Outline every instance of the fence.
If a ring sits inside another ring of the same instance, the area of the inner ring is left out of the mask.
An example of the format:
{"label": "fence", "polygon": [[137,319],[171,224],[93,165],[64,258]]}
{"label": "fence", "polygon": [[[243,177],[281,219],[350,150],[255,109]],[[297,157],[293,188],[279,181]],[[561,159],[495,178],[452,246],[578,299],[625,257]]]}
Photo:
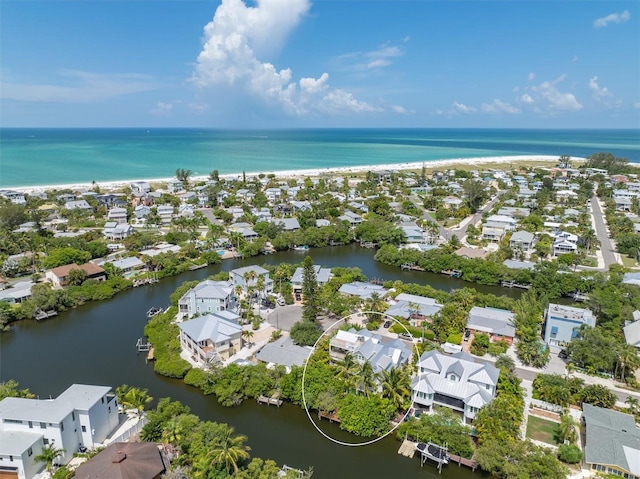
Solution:
{"label": "fence", "polygon": [[147,424],[148,420],[146,417],[142,417],[141,419],[134,424],[128,429],[116,437],[107,439],[104,443],[105,446],[117,442],[125,442],[133,436],[135,435]]}

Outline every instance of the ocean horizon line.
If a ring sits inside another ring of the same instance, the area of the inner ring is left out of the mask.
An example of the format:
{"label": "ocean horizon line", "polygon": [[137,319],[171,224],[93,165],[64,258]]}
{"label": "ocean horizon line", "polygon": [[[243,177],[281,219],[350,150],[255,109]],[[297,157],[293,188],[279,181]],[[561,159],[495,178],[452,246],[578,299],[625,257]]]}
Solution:
{"label": "ocean horizon line", "polygon": [[640,127],[635,128],[631,127],[625,128],[595,127],[548,128],[544,127],[422,127],[418,126],[408,127],[391,126],[387,127],[333,127],[329,126],[307,127],[234,127],[199,126],[143,126],[57,126],[53,127],[35,126],[0,126],[0,130],[82,130],[135,130],[139,129],[172,130],[200,130],[223,131],[290,131],[323,130],[416,130],[471,131],[564,131],[640,131]]}

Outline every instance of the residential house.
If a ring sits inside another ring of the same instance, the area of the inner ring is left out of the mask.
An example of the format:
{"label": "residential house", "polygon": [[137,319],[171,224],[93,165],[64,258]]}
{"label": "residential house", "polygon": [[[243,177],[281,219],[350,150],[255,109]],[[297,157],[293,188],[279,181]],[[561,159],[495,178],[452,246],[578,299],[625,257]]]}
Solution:
{"label": "residential house", "polygon": [[253,266],[248,266],[234,269],[229,272],[229,277],[234,287],[239,286],[246,292],[250,288],[257,288],[257,281],[259,277],[264,277],[264,288],[263,292],[266,294],[273,292],[273,281],[269,276],[269,272],[260,266],[255,265]]}
{"label": "residential house", "polygon": [[488,254],[488,252],[482,249],[477,249],[464,246],[453,252],[458,256],[470,259],[478,258],[479,259],[484,259]]}
{"label": "residential house", "polygon": [[224,361],[241,349],[242,345],[242,328],[237,322],[238,316],[227,311],[222,311],[217,313],[201,316],[178,323],[180,331],[179,338],[181,346],[191,359],[202,365]]}
{"label": "residential house", "polygon": [[363,219],[361,216],[349,210],[345,210],[344,214],[338,217],[337,216],[337,220],[342,221],[347,221],[350,225],[353,228],[357,226],[362,223]]}
{"label": "residential house", "polygon": [[145,181],[138,181],[130,183],[130,186],[133,196],[140,197],[144,196],[151,191],[151,187],[149,183]]}
{"label": "residential house", "polygon": [[442,201],[445,208],[452,209],[456,209],[462,206],[463,202],[464,201],[459,198],[454,196],[446,196]]}
{"label": "residential house", "polygon": [[640,273],[636,273],[633,272],[629,273],[624,273],[622,283],[625,284],[635,285],[640,286]]}
{"label": "residential house", "polygon": [[484,225],[482,229],[482,239],[487,240],[493,242],[500,242],[505,234],[505,230],[502,228],[492,227]]}
{"label": "residential house", "polygon": [[632,199],[628,197],[622,196],[618,197],[614,197],[615,209],[619,211],[629,211],[632,209],[633,203]]}
{"label": "residential house", "polygon": [[528,261],[522,261],[507,259],[502,264],[511,269],[527,269],[533,271],[535,268],[536,263]]}
{"label": "residential house", "polygon": [[574,191],[565,189],[561,189],[561,190],[556,191],[555,196],[557,202],[566,202],[570,200],[574,200],[578,198],[578,194]]}
{"label": "residential house", "polygon": [[253,241],[259,237],[258,233],[253,230],[252,226],[249,223],[242,222],[238,223],[234,223],[228,227],[228,231],[238,233],[241,235],[244,240],[249,241]]}
{"label": "residential house", "polygon": [[139,251],[139,254],[147,256],[152,257],[156,256],[160,254],[173,253],[178,253],[181,249],[180,245],[175,245],[167,243],[159,243],[151,248]]}
{"label": "residential house", "polygon": [[526,217],[530,215],[530,208],[512,207],[503,207],[498,210],[497,215],[500,216],[504,216],[516,218],[522,218]]}
{"label": "residential house", "polygon": [[638,354],[640,355],[640,311],[635,311],[633,316],[638,316],[638,318],[628,324],[624,326],[623,331],[625,338],[626,343],[634,347],[638,350]]}
{"label": "residential house", "polygon": [[423,353],[417,365],[419,373],[412,379],[412,399],[415,408],[422,408],[431,412],[434,406],[443,406],[461,413],[463,422],[467,423],[473,420],[479,410],[494,399],[499,375],[499,370],[492,365],[476,363],[472,356],[464,352],[459,352],[449,356],[433,350]]}
{"label": "residential house", "polygon": [[558,346],[570,342],[572,338],[577,336],[578,331],[583,324],[592,327],[596,325],[596,318],[591,310],[580,308],[550,303],[545,313],[545,328],[544,337],[545,343],[549,345]]}
{"label": "residential house", "polygon": [[71,193],[65,193],[58,195],[56,198],[59,202],[64,203],[76,200],[76,195]]}
{"label": "residential house", "polygon": [[498,341],[504,341],[511,345],[515,336],[515,327],[514,322],[515,314],[510,311],[501,309],[485,307],[476,307],[471,308],[468,316],[466,330],[472,333],[485,333],[489,335],[491,342]]}
{"label": "residential house", "polygon": [[184,187],[182,181],[181,181],[177,179],[172,179],[167,182],[167,189],[170,194],[173,194],[182,191]]}
{"label": "residential house", "polygon": [[0,401],[0,477],[21,478],[31,479],[44,467],[44,463],[35,463],[34,458],[49,444],[63,451],[56,459],[56,463],[67,464],[80,448],[93,449],[101,444],[119,424],[117,400],[110,387],[78,384],[73,384],[55,399],[32,399],[9,397]]}
{"label": "residential house", "polygon": [[293,217],[293,218],[276,219],[272,221],[277,225],[282,225],[284,231],[297,231],[301,228],[297,218]]}
{"label": "residential house", "polygon": [[174,215],[174,206],[167,204],[165,205],[158,205],[156,209],[159,217],[161,218],[163,224],[171,223],[172,219]]}
{"label": "residential house", "polygon": [[144,205],[137,205],[134,209],[134,216],[138,219],[146,218],[149,214],[151,210],[150,206]]}
{"label": "residential house", "polygon": [[484,226],[503,229],[505,231],[510,231],[514,230],[517,224],[517,220],[510,216],[498,215],[490,215],[484,222]]}
{"label": "residential house", "polygon": [[150,442],[115,442],[76,468],[74,472],[74,479],[116,478],[121,479],[161,479],[170,466],[161,453],[158,444]]}
{"label": "residential house", "polygon": [[435,299],[406,293],[400,293],[394,300],[385,313],[386,315],[394,317],[400,317],[409,321],[412,326],[417,326],[426,320],[429,320],[442,309],[443,305],[439,304]]}
{"label": "residential house", "polygon": [[77,210],[75,209],[84,210],[92,210],[92,208],[86,200],[72,200],[74,201],[69,201],[65,202],[64,207],[65,209],[70,210]]}
{"label": "residential house", "polygon": [[180,298],[178,302],[179,314],[190,318],[196,315],[200,315],[225,311],[235,305],[234,287],[231,281],[221,281],[205,280],[189,290]]}
{"label": "residential house", "polygon": [[127,224],[127,210],[124,208],[114,207],[109,210],[107,214],[107,219],[110,221],[114,221],[119,224]]}
{"label": "residential house", "polygon": [[126,206],[127,202],[123,199],[117,195],[113,194],[102,194],[94,196],[99,205],[109,208],[116,206]]}
{"label": "residential house", "polygon": [[135,232],[133,226],[126,223],[118,223],[114,221],[110,221],[105,224],[103,230],[103,234],[106,239],[117,240],[121,240],[129,236]]}
{"label": "residential house", "polygon": [[577,245],[578,237],[574,234],[562,231],[558,231],[555,235],[554,241],[552,245],[552,252],[553,256],[558,256],[562,254],[575,253],[578,249]]}
{"label": "residential house", "polygon": [[31,290],[34,285],[34,283],[30,280],[26,281],[21,281],[14,283],[8,288],[0,290],[0,302],[6,302],[10,304],[17,304],[23,302],[31,296]]}
{"label": "residential house", "polygon": [[271,188],[267,188],[264,193],[270,203],[273,203],[279,201],[282,197],[282,190],[279,188],[273,187]]}
{"label": "residential house", "polygon": [[413,351],[401,340],[381,336],[365,329],[358,331],[352,328],[347,331],[341,329],[331,338],[329,346],[329,356],[336,361],[342,361],[348,353],[360,364],[369,362],[374,372],[389,371],[407,364]]}
{"label": "residential house", "polygon": [[587,403],[583,403],[583,410],[582,421],[585,431],[584,460],[584,467],[591,470],[595,474],[612,475],[621,476],[627,479],[640,479],[640,430],[636,425],[634,416],[609,409],[597,407]]}
{"label": "residential house", "polygon": [[[330,268],[323,268],[318,265],[313,265],[313,269],[316,276],[317,285],[322,286],[330,280],[332,276]],[[294,294],[298,291],[302,291],[303,278],[304,274],[302,269],[304,268],[298,267],[295,271],[291,279],[291,283]]]}
{"label": "residential house", "polygon": [[362,300],[366,300],[371,298],[372,294],[376,293],[379,297],[383,297],[389,292],[380,285],[362,282],[353,282],[344,284],[339,288],[338,292],[346,295],[359,297]]}
{"label": "residential house", "polygon": [[414,224],[404,224],[400,225],[400,229],[404,232],[405,238],[406,243],[426,243],[425,231],[421,228]]}
{"label": "residential house", "polygon": [[313,351],[310,346],[303,346],[295,345],[289,336],[282,336],[277,340],[266,344],[256,353],[256,359],[260,361],[268,364],[268,367],[279,365],[285,366],[289,371],[292,366],[302,366]]}
{"label": "residential house", "polygon": [[134,256],[125,258],[119,260],[111,261],[111,264],[120,271],[124,273],[131,273],[129,272],[140,270],[145,268],[145,263],[138,258]]}
{"label": "residential house", "polygon": [[74,263],[54,268],[45,273],[45,277],[53,284],[54,288],[60,288],[66,285],[69,273],[73,270],[81,270],[85,272],[87,279],[94,279],[100,281],[106,280],[106,274],[103,268],[93,263],[89,262],[79,266]]}
{"label": "residential house", "polygon": [[10,201],[11,203],[19,205],[26,205],[26,199],[24,193],[12,190],[6,189],[2,189],[0,192],[0,196]]}
{"label": "residential house", "polygon": [[517,231],[512,234],[509,242],[510,244],[510,248],[514,251],[519,251],[524,253],[529,254],[533,246],[535,237],[534,234],[526,231]]}

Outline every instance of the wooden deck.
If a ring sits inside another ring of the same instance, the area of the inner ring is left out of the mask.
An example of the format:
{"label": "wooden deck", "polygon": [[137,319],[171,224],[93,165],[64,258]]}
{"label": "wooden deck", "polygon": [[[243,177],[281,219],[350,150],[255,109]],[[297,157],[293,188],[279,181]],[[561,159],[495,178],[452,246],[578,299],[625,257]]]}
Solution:
{"label": "wooden deck", "polygon": [[274,396],[270,397],[262,396],[262,395],[257,398],[257,402],[260,404],[275,405],[278,407],[282,406],[283,401]]}
{"label": "wooden deck", "polygon": [[398,454],[400,454],[406,457],[413,458],[415,454],[416,450],[416,443],[407,439],[405,439],[402,443],[398,451]]}

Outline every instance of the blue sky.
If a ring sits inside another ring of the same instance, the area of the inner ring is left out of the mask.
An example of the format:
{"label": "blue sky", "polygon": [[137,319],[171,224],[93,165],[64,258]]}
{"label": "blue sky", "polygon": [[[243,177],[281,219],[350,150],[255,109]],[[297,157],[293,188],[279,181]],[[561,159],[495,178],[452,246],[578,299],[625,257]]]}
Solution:
{"label": "blue sky", "polygon": [[254,2],[238,0],[38,1],[2,1],[0,23],[0,126],[48,127],[83,126],[191,126],[225,128],[305,127],[409,127],[640,128],[640,3],[633,1],[504,1],[264,0]]}

